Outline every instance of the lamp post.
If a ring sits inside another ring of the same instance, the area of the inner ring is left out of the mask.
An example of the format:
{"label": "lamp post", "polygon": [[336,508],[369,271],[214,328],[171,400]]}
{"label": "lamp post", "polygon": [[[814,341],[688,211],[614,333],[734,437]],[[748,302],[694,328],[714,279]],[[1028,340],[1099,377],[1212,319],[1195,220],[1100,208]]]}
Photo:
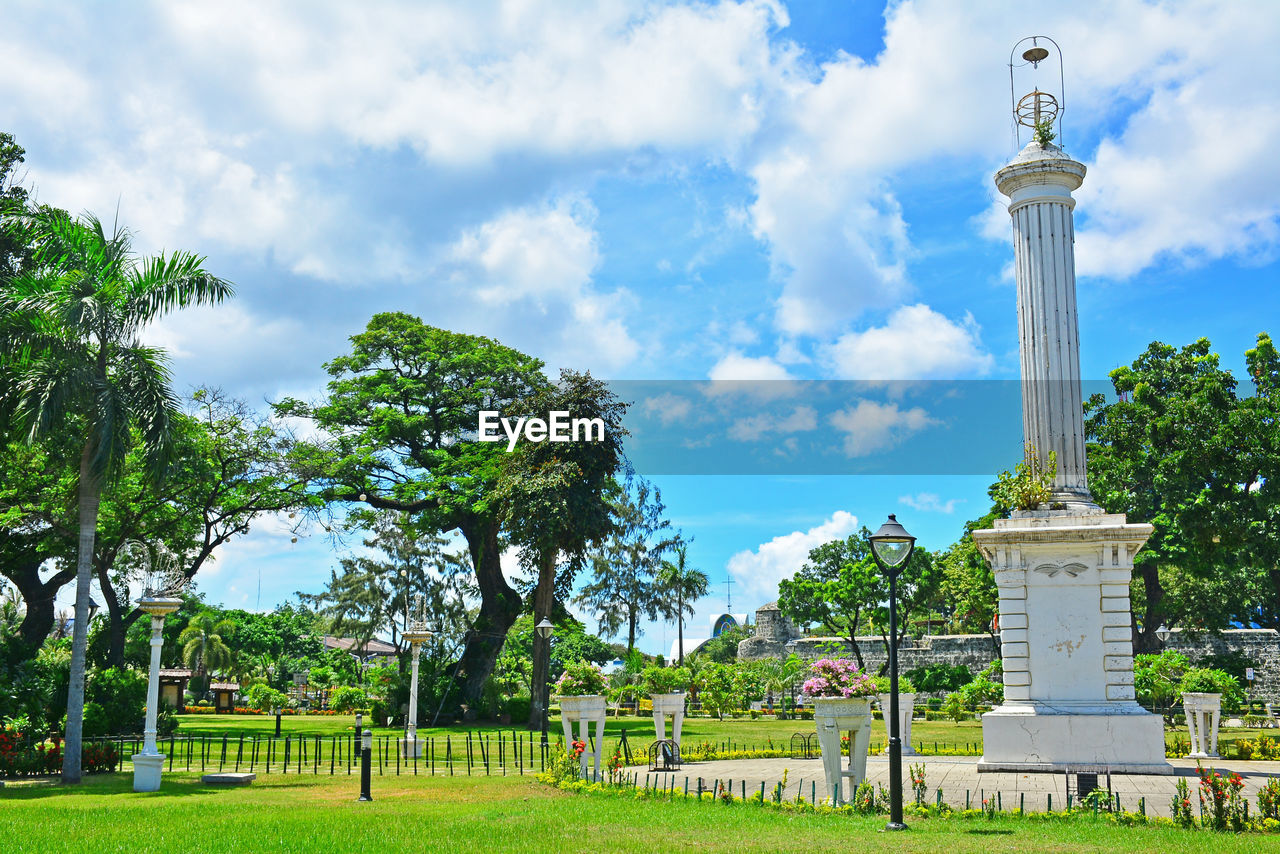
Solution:
{"label": "lamp post", "polygon": [[363,802],[372,801],[371,792],[371,771],[372,733],[369,729],[364,729],[361,735],[361,791],[358,801]]}
{"label": "lamp post", "polygon": [[[541,736],[542,750],[545,751],[548,740],[549,706],[550,684],[549,676],[550,672],[550,651],[548,647],[547,657],[548,665],[547,671],[548,677],[546,684],[542,686],[544,695],[542,705]],[[538,637],[545,641],[549,641],[554,631],[554,626],[545,615],[542,620],[535,626],[535,631]]]}
{"label": "lamp post", "polygon": [[164,757],[157,748],[157,715],[159,699],[159,673],[163,640],[162,631],[166,615],[177,611],[182,605],[182,599],[145,595],[137,603],[139,608],[150,615],[152,629],[150,666],[149,673],[143,751],[133,756],[134,774],[134,792],[150,792],[159,790]]}
{"label": "lamp post", "polygon": [[406,757],[417,759],[421,757],[421,747],[417,739],[419,663],[422,644],[431,638],[431,632],[427,630],[425,620],[425,606],[423,597],[419,595],[417,606],[418,613],[402,637],[410,643],[411,669],[411,679],[408,714],[406,722],[406,733],[403,746],[403,752]]}
{"label": "lamp post", "polygon": [[888,576],[890,588],[889,599],[890,624],[889,645],[890,679],[889,764],[890,780],[890,819],[886,830],[907,830],[903,817],[902,774],[898,688],[896,589],[896,579],[909,560],[914,550],[915,540],[896,519],[895,514],[890,514],[887,521],[869,539],[874,558]]}

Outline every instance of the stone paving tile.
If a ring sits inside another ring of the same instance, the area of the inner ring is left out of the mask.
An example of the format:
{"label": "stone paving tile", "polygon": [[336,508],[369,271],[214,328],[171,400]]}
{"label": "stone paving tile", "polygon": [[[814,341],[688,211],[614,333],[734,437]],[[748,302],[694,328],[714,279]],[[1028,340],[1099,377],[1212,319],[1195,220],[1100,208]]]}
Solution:
{"label": "stone paving tile", "polygon": [[[977,773],[978,757],[912,756],[903,758],[905,796],[910,798],[909,765],[924,763],[929,801],[933,801],[939,788],[950,806],[964,808],[967,792],[971,806],[978,807],[984,797],[999,799],[1004,810],[1016,809],[1023,803],[1027,811],[1044,811],[1048,806],[1050,793],[1055,811],[1066,806],[1065,775],[1044,773]],[[647,774],[644,766],[630,769],[639,774],[638,785],[664,785],[683,792],[687,777],[690,791],[696,791],[698,778],[702,778],[704,791],[714,787],[717,781],[733,781],[733,791],[740,796],[742,781],[746,781],[748,794],[759,792],[762,781],[770,793],[787,771],[787,797],[794,798],[801,790],[806,800],[815,788],[819,799],[828,797],[821,759],[756,759],[688,763],[675,774]],[[1111,775],[1111,791],[1119,793],[1123,809],[1138,811],[1140,798],[1144,798],[1147,813],[1167,816],[1178,777],[1186,777],[1195,804],[1198,785],[1195,759],[1169,760],[1176,772],[1172,775]],[[1270,777],[1280,777],[1280,762],[1255,762],[1216,760],[1205,764],[1225,774],[1229,771],[1241,774],[1252,809],[1256,807],[1256,794]],[[883,756],[870,756],[866,767],[869,781],[888,786],[888,760]]]}

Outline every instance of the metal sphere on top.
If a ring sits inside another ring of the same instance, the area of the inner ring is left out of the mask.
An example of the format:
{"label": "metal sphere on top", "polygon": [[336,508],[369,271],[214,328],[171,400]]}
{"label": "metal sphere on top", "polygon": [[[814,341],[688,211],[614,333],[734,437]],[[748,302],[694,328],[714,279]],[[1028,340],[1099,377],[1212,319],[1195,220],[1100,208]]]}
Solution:
{"label": "metal sphere on top", "polygon": [[[1013,133],[1015,146],[1020,149],[1022,145],[1019,127],[1031,129],[1034,138],[1045,142],[1056,137],[1060,139],[1062,132],[1061,116],[1065,109],[1065,93],[1062,54],[1056,42],[1048,36],[1038,35],[1021,38],[1012,48],[1009,59],[1011,109],[1013,116]],[[1053,53],[1057,54],[1057,81],[1052,80],[1052,71],[1036,74],[1041,63],[1051,58]],[[1020,90],[1026,94],[1018,97],[1015,77],[1032,76],[1031,91]],[[1056,97],[1047,90],[1058,89]],[[1056,123],[1056,134],[1051,132]]]}

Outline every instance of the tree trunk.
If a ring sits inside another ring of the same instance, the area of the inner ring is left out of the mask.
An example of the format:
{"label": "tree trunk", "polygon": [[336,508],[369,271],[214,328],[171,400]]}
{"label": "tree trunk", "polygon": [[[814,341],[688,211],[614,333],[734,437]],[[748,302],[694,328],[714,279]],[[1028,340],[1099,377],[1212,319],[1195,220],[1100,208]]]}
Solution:
{"label": "tree trunk", "polygon": [[468,543],[480,595],[480,606],[472,628],[467,636],[456,679],[462,703],[474,710],[479,708],[484,683],[491,674],[508,631],[519,615],[521,606],[521,597],[506,581],[502,574],[498,536],[500,523],[487,519],[472,519],[458,526]]}
{"label": "tree trunk", "polygon": [[91,470],[91,442],[87,441],[82,452],[78,489],[79,536],[76,577],[76,596],[67,708],[67,721],[64,745],[62,782],[74,784],[81,782],[81,766],[88,618],[93,553],[102,481]]}
{"label": "tree trunk", "polygon": [[[528,724],[531,729],[540,729],[544,711],[549,705],[550,638],[541,638],[535,629],[532,648],[531,709]],[[533,619],[535,626],[545,617],[549,619],[554,604],[556,555],[554,550],[549,554],[541,555],[538,560],[539,568],[538,580],[534,593]]]}
{"label": "tree trunk", "polygon": [[127,629],[132,621],[127,620],[120,603],[111,584],[107,567],[99,566],[97,572],[100,590],[103,596],[108,620],[108,643],[107,662],[109,666],[120,667],[124,665],[124,651]]}
{"label": "tree trunk", "polygon": [[1159,569],[1158,564],[1148,562],[1135,567],[1135,571],[1143,578],[1146,603],[1144,624],[1140,630],[1135,619],[1131,617],[1134,654],[1151,653],[1160,653],[1162,645],[1156,633],[1165,615],[1162,612],[1162,604],[1165,597],[1165,593],[1159,578]]}
{"label": "tree trunk", "polygon": [[678,598],[678,611],[677,615],[678,629],[678,661],[677,666],[683,666],[684,655],[683,646],[683,602],[682,598]]}
{"label": "tree trunk", "polygon": [[75,578],[75,570],[70,568],[62,570],[42,583],[40,579],[39,570],[44,561],[44,555],[36,554],[15,563],[10,563],[5,569],[4,574],[15,586],[23,599],[25,614],[18,630],[22,640],[34,648],[41,646],[52,630],[56,615],[55,599],[59,590]]}

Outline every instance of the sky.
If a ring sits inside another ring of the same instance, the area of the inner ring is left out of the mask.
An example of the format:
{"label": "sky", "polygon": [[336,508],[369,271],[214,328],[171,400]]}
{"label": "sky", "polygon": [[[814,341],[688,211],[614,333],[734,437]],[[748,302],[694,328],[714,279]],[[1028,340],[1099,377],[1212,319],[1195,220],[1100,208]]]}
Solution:
{"label": "sky", "polygon": [[[827,388],[846,394],[830,412],[785,395],[740,395],[730,421],[698,434],[688,406],[656,393],[634,402],[666,435],[786,453],[794,440],[833,436],[832,466],[656,467],[650,474],[713,588],[688,630],[695,635],[723,610],[755,611],[813,547],[895,514],[927,547],[944,548],[986,507],[985,487],[1019,456],[1017,409],[944,416],[910,391],[922,380],[996,385],[1019,377],[1010,225],[991,175],[1017,151],[1010,114],[1009,51],[1022,36],[1049,34],[1063,50],[1063,79],[1049,63],[1017,79],[1019,96],[1033,85],[1065,96],[1059,142],[1089,169],[1075,209],[1082,375],[1098,383],[1156,339],[1179,346],[1207,336],[1238,376],[1259,331],[1276,332],[1280,170],[1271,142],[1280,136],[1280,7],[1265,2],[817,2],[379,2],[50,4],[9,0],[0,7],[0,127],[27,149],[25,181],[44,203],[121,219],[142,252],[189,249],[238,288],[231,303],[173,314],[146,334],[170,352],[177,386],[215,385],[258,406],[287,395],[315,399],[327,379],[322,368],[377,311],[408,311],[435,326],[492,337],[546,361],[608,378],[697,390],[709,381],[768,380],[767,388]],[[208,600],[258,610],[320,585],[338,558],[322,535],[292,539],[284,523],[264,519],[199,577]],[[959,462],[909,466],[907,448],[936,448],[946,433],[980,440],[1004,465],[948,450]],[[668,650],[675,628],[656,624],[640,640],[648,653]]]}

